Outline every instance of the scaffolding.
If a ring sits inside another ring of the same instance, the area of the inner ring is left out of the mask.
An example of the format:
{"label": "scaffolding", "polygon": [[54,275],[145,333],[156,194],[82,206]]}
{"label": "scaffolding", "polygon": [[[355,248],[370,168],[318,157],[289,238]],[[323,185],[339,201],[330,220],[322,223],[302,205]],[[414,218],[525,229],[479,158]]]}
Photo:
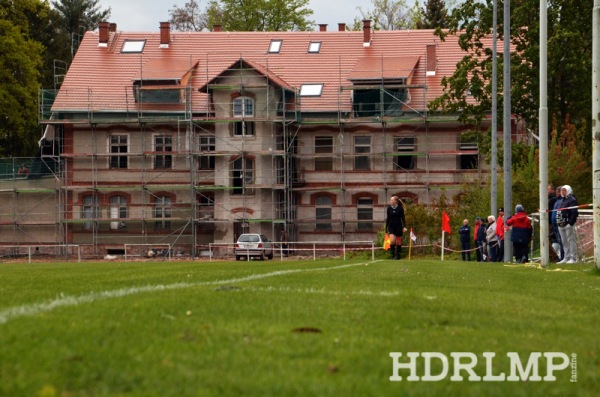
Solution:
{"label": "scaffolding", "polygon": [[[1,214],[0,228],[11,228],[12,236],[2,232],[3,244],[49,243],[85,246],[88,254],[125,253],[125,244],[138,247],[140,256],[149,248],[168,245],[181,254],[196,256],[213,242],[234,242],[242,232],[261,232],[277,242],[284,236],[291,241],[314,240],[315,235],[331,241],[346,241],[373,236],[383,223],[387,198],[394,193],[412,201],[428,203],[440,188],[459,190],[466,174],[481,176],[482,169],[476,142],[462,142],[456,118],[432,116],[425,109],[428,86],[411,84],[406,80],[385,81],[383,69],[379,81],[363,80],[343,86],[341,69],[337,101],[323,112],[312,111],[309,97],[279,81],[269,71],[268,56],[260,67],[241,56],[216,78],[190,59],[180,80],[162,79],[158,72],[140,66],[139,77],[125,93],[127,108],[106,112],[101,93],[85,92],[88,101],[77,117],[56,119],[51,107],[57,92],[43,90],[40,96],[40,121],[46,128],[42,142],[52,142],[51,150],[39,158],[54,164],[41,178],[19,177],[14,164],[12,173],[1,182],[0,193],[12,203]],[[45,232],[25,237],[34,226]],[[212,62],[209,53],[203,64]]]}

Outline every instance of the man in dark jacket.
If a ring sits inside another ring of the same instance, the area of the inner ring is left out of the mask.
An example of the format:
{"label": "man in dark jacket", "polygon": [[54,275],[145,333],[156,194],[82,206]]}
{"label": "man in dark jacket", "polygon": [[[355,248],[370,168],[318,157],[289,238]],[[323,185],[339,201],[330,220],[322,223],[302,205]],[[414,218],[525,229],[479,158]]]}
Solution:
{"label": "man in dark jacket", "polygon": [[476,217],[475,224],[474,238],[475,242],[476,252],[478,262],[485,261],[486,259],[485,254],[486,250],[485,248],[486,234],[486,230],[487,226],[480,217]]}
{"label": "man in dark jacket", "polygon": [[515,258],[517,263],[527,263],[529,260],[528,256],[529,250],[529,244],[533,235],[533,231],[530,219],[528,217],[522,205],[518,204],[515,208],[515,215],[511,216],[506,222],[506,225],[512,227],[511,238]]}
{"label": "man in dark jacket", "polygon": [[459,234],[462,248],[462,261],[470,261],[470,242],[471,236],[470,238],[471,231],[468,219],[464,219],[463,224],[459,230]]}
{"label": "man in dark jacket", "polygon": [[556,214],[556,219],[565,254],[563,260],[557,263],[564,263],[571,264],[577,262],[577,248],[575,230],[575,224],[578,217],[577,200],[573,194],[572,188],[568,185],[563,185],[561,189],[561,195],[563,199]]}

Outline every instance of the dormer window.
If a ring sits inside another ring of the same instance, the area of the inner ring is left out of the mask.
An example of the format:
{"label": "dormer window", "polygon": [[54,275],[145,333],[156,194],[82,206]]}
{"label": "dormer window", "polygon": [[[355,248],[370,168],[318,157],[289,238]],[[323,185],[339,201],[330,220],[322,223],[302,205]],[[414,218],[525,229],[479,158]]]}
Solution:
{"label": "dormer window", "polygon": [[124,53],[142,53],[144,49],[146,41],[147,40],[125,40],[122,47],[121,52]]}
{"label": "dormer window", "polygon": [[233,99],[233,117],[254,117],[254,101],[252,98],[243,96]]}
{"label": "dormer window", "polygon": [[306,97],[307,96],[322,96],[323,84],[302,84],[300,88],[300,96]]}
{"label": "dormer window", "polygon": [[309,45],[308,49],[308,53],[318,53],[320,52],[321,42],[310,42]]}
{"label": "dormer window", "polygon": [[271,53],[279,53],[281,49],[282,45],[282,40],[271,40],[268,52]]}
{"label": "dormer window", "polygon": [[139,80],[134,81],[133,88],[135,100],[138,103],[172,104],[180,103],[182,94],[181,92],[182,88],[179,80]]}

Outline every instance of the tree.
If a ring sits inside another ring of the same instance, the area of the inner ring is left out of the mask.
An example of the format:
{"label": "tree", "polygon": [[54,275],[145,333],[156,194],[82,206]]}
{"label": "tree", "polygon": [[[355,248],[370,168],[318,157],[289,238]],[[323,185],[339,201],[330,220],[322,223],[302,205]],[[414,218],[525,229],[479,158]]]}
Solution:
{"label": "tree", "polygon": [[37,98],[39,86],[39,70],[41,69],[43,48],[41,44],[27,37],[20,28],[11,21],[0,18],[0,156],[29,156],[35,150],[37,123]]}
{"label": "tree", "polygon": [[419,18],[416,24],[417,29],[425,29],[448,28],[448,13],[445,2],[444,0],[427,0],[423,8],[419,8]]}
{"label": "tree", "polygon": [[61,28],[72,40],[73,54],[75,53],[79,45],[81,38],[85,32],[97,29],[100,22],[107,21],[110,17],[111,13],[111,9],[101,10],[99,4],[99,0],[60,0],[51,2],[58,14]]}
{"label": "tree", "polygon": [[360,7],[356,7],[362,16],[362,19],[369,19],[373,21],[375,29],[388,30],[392,30],[409,29],[414,27],[414,20],[412,16],[411,9],[409,9],[405,0],[372,0],[373,9],[365,11]]}
{"label": "tree", "polygon": [[220,25],[224,31],[297,31],[310,30],[314,22],[308,19],[314,12],[310,9],[306,8],[310,0],[212,0],[204,11],[200,11],[199,4],[192,0],[182,8],[175,8],[169,11],[171,18],[171,22],[175,23],[175,28],[179,30],[193,30],[198,31],[206,29],[210,30],[215,25]]}
{"label": "tree", "polygon": [[[548,63],[549,87],[548,106],[550,115],[556,114],[561,125],[570,116],[571,122],[578,124],[591,118],[591,67],[592,3],[573,0],[557,0],[549,3],[548,16]],[[491,49],[483,44],[483,40],[490,40],[493,18],[493,1],[466,0],[463,4],[454,9],[449,18],[449,32],[441,31],[437,33],[443,40],[446,34],[459,34],[459,44],[465,55],[458,65],[453,75],[443,79],[444,94],[430,104],[430,109],[459,114],[462,121],[478,124],[491,107],[491,77],[492,55]],[[531,15],[539,6],[538,0],[512,0],[511,5],[511,35],[510,40],[513,50],[511,54],[511,85],[512,112],[528,122],[531,127],[537,126],[539,81],[539,20]],[[503,1],[498,1],[498,33],[501,40],[503,31]],[[502,92],[502,76],[499,72],[498,89]],[[502,70],[502,56],[500,55],[498,70]],[[502,121],[501,109],[497,118]],[[503,42],[499,42],[500,53]]]}
{"label": "tree", "polygon": [[178,7],[173,4],[174,9],[169,10],[170,17],[170,22],[174,30],[183,31],[200,31],[209,30],[213,27],[209,25],[209,16],[207,10],[202,11],[198,2],[191,0],[182,7]]}

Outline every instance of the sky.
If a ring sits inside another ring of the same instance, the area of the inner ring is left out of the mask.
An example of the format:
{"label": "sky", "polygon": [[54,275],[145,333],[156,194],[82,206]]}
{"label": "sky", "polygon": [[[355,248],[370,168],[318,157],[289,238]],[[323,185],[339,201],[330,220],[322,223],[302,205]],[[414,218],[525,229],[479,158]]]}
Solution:
{"label": "sky", "polygon": [[[169,10],[174,8],[174,5],[181,8],[188,0],[100,0],[98,4],[102,10],[111,7],[111,17],[109,22],[117,23],[117,30],[124,31],[159,31],[159,22],[169,21]],[[360,5],[364,11],[372,8],[372,0],[310,0],[309,6],[314,12],[311,19],[317,24],[328,23],[327,30],[338,30],[338,23],[342,22],[351,25],[356,17],[361,15],[357,9]],[[208,0],[200,0],[199,5],[203,9],[208,5]],[[315,25],[315,30],[319,29]]]}

